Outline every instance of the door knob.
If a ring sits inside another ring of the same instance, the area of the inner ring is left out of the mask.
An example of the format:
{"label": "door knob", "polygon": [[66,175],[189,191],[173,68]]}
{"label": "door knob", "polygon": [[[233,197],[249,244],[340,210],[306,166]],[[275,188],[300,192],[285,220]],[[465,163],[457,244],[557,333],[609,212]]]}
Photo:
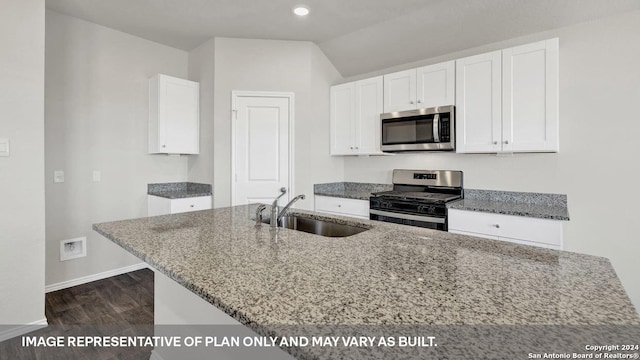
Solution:
{"label": "door knob", "polygon": [[497,141],[493,141],[493,144],[496,145],[499,143]]}
{"label": "door knob", "polygon": [[414,104],[414,101],[410,101],[410,104]]}
{"label": "door knob", "polygon": [[510,141],[506,140],[505,139],[504,144],[509,144],[509,142]]}

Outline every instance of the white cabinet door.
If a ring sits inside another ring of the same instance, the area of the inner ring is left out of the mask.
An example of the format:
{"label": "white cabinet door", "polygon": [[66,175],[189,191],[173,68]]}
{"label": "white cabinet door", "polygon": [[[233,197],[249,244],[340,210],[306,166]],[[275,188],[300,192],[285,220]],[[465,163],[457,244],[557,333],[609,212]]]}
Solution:
{"label": "white cabinet door", "polygon": [[201,196],[199,197],[195,197],[175,199],[171,199],[171,214],[211,209],[211,196]]}
{"label": "white cabinet door", "polygon": [[455,61],[441,63],[422,67],[417,69],[417,93],[416,98],[417,108],[426,108],[450,105],[455,105]]}
{"label": "white cabinet door", "polygon": [[476,236],[522,244],[530,245],[554,249],[562,249],[563,241],[562,221],[535,218],[469,211],[454,209],[448,209],[448,231],[454,233]]}
{"label": "white cabinet door", "polygon": [[330,92],[330,151],[331,155],[351,155],[355,153],[354,146],[355,114],[355,83],[351,82],[331,87]]}
{"label": "white cabinet door", "polygon": [[457,138],[456,151],[466,153],[497,152],[501,150],[502,128],[501,83],[501,50],[456,60],[456,134]]}
{"label": "white cabinet door", "polygon": [[543,41],[461,59],[456,61],[457,152],[464,153],[518,152],[555,152],[559,150],[558,125],[558,38]]}
{"label": "white cabinet door", "polygon": [[533,152],[558,151],[559,146],[558,137],[558,38],[547,40],[503,50],[502,54],[503,74],[502,83],[503,101],[503,151],[524,152]]}
{"label": "white cabinet door", "polygon": [[410,69],[412,70],[403,71],[390,74],[384,75],[384,113],[415,109],[417,108],[416,101],[416,69]]}
{"label": "white cabinet door", "polygon": [[159,74],[150,79],[150,86],[149,141],[149,153],[188,154],[198,154],[199,150],[199,83],[165,75]]}
{"label": "white cabinet door", "polygon": [[148,216],[154,216],[180,213],[194,211],[210,209],[212,208],[212,196],[204,196],[185,198],[172,199],[151,195],[147,195],[148,203]]}
{"label": "white cabinet door", "polygon": [[380,116],[383,106],[383,81],[381,76],[333,86],[330,91],[330,111],[331,155],[377,155],[382,154],[380,147]]}
{"label": "white cabinet door", "polygon": [[315,195],[315,210],[318,212],[333,214],[350,216],[365,219],[369,219],[369,201],[365,200],[321,196]]}
{"label": "white cabinet door", "polygon": [[381,145],[381,124],[380,115],[383,111],[383,76],[357,81],[355,85],[355,141],[354,145],[355,149],[358,154],[377,154],[381,153],[380,147]]}

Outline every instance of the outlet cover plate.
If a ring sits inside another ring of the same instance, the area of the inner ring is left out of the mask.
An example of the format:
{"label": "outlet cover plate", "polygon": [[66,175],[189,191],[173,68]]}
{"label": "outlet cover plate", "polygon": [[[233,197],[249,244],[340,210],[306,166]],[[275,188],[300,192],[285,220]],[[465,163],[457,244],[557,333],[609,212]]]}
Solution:
{"label": "outlet cover plate", "polygon": [[64,171],[60,170],[56,170],[55,172],[54,170],[54,183],[64,183],[65,179],[64,178]]}
{"label": "outlet cover plate", "polygon": [[10,147],[9,140],[5,138],[0,138],[0,156],[5,157],[11,156],[10,155]]}
{"label": "outlet cover plate", "polygon": [[86,237],[80,237],[78,238],[68,239],[60,241],[60,261],[64,261],[77,258],[84,257],[86,256]]}

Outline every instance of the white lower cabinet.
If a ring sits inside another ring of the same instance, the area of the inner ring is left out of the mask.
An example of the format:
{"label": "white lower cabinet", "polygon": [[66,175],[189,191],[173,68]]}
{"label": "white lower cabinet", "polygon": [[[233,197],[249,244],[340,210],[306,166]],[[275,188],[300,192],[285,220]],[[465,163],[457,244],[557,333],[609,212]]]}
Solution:
{"label": "white lower cabinet", "polygon": [[212,196],[204,196],[184,198],[171,199],[152,195],[148,195],[148,216],[154,216],[170,214],[174,214],[194,211],[212,209]]}
{"label": "white lower cabinet", "polygon": [[563,246],[563,236],[562,221],[526,217],[469,211],[454,209],[448,209],[448,231],[452,233],[470,235],[521,244],[530,245],[553,249],[561,250]]}
{"label": "white lower cabinet", "polygon": [[315,211],[324,213],[355,217],[365,219],[369,219],[369,201],[365,200],[319,196],[315,195]]}

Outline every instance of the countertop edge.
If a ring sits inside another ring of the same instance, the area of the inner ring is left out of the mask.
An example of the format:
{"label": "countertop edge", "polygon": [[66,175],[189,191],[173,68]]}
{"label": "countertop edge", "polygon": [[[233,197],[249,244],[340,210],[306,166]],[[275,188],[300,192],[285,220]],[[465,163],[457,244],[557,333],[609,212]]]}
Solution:
{"label": "countertop edge", "polygon": [[343,194],[345,195],[331,193],[315,192],[314,193],[315,196],[321,196],[337,198],[353,199],[357,200],[368,201],[370,197],[365,197],[357,195],[351,195]]}
{"label": "countertop edge", "polygon": [[571,219],[568,215],[566,216],[550,214],[533,213],[524,211],[512,210],[514,211],[507,211],[499,209],[494,209],[482,207],[458,204],[454,203],[448,204],[446,208],[457,210],[470,211],[503,215],[524,217],[541,219],[550,220],[565,221],[569,221]]}
{"label": "countertop edge", "polygon": [[[260,324],[255,321],[250,320],[241,310],[234,309],[233,306],[222,302],[220,298],[208,294],[205,290],[179,275],[154,261],[140,252],[129,246],[115,237],[104,232],[99,228],[102,223],[92,224],[92,229],[102,236],[108,239],[138,258],[142,260],[153,268],[176,282],[192,293],[210,304],[258,334],[264,336],[268,336],[272,335],[272,331],[269,327],[270,324]],[[279,348],[288,353],[297,359],[308,360],[316,359],[300,349],[295,347],[281,347]]]}
{"label": "countertop edge", "polygon": [[187,193],[183,194],[172,193],[152,192],[148,192],[147,195],[148,195],[165,198],[170,199],[191,198],[198,197],[212,196],[212,193],[210,192]]}
{"label": "countertop edge", "polygon": [[[114,222],[105,222],[92,225],[93,230],[110,240],[159,271],[164,274],[204,300],[213,305],[242,324],[262,335],[268,334],[277,325],[268,323],[259,323],[254,320],[249,319],[243,311],[236,308],[231,304],[226,303],[214,293],[209,293],[195,283],[193,279],[189,280],[189,274],[185,277],[175,272],[156,263],[144,253],[136,251],[131,247],[126,245],[126,241],[121,241],[119,232],[110,232],[101,230],[102,224],[108,224]],[[507,250],[511,250],[525,245],[499,244],[498,247],[503,247]],[[283,349],[292,355],[304,357],[304,351]],[[473,238],[461,235],[452,235],[454,238],[460,236],[464,239],[470,239],[474,242],[479,240],[484,242],[490,240]],[[591,257],[604,259],[607,264],[613,269],[609,259],[601,256],[596,256],[588,255]],[[295,209],[297,212],[318,215],[314,212]],[[555,252],[555,250],[536,249],[536,252]],[[421,230],[415,230],[416,235],[424,235]],[[614,268],[614,273],[618,282],[620,282]],[[340,219],[344,217],[332,216],[330,217]],[[385,227],[386,223],[376,225]],[[175,217],[177,215],[163,215],[167,217],[171,216]],[[414,229],[407,229],[412,234]],[[128,222],[133,220],[123,220],[123,222]],[[620,288],[625,290],[620,283]],[[585,256],[580,254],[575,255]]]}

